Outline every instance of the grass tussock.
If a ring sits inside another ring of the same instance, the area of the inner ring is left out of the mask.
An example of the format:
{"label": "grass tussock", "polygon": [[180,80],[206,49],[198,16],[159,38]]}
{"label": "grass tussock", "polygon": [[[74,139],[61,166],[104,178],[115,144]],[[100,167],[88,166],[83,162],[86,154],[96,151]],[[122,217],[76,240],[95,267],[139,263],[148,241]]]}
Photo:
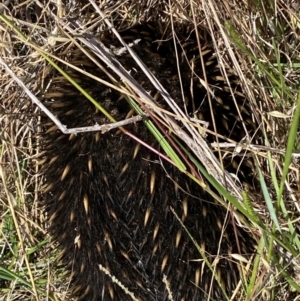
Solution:
{"label": "grass tussock", "polygon": [[[195,140],[174,131],[179,137],[190,145],[207,145],[201,153],[186,151],[183,147],[175,148],[164,141],[163,149],[179,168],[203,187],[208,181],[215,189],[205,188],[229,210],[229,216],[236,219],[236,223],[253,233],[257,240],[257,252],[249,261],[233,253],[234,260],[241,262],[241,283],[232,296],[228,296],[226,300],[283,300],[297,300],[300,290],[299,274],[300,270],[299,209],[300,180],[299,171],[299,125],[300,107],[299,84],[299,4],[280,1],[240,1],[228,0],[188,1],[182,0],[158,1],[97,1],[97,10],[93,5],[94,1],[36,1],[7,1],[0,5],[0,62],[2,66],[0,81],[1,90],[0,123],[0,259],[0,300],[65,300],[68,288],[63,271],[55,260],[56,249],[47,234],[47,224],[38,203],[40,186],[39,166],[35,164],[39,150],[35,135],[38,131],[39,117],[38,108],[27,105],[33,100],[28,91],[38,98],[42,91],[49,64],[56,68],[56,61],[68,61],[69,49],[82,46],[84,35],[74,29],[70,30],[66,21],[75,18],[84,26],[84,31],[96,37],[99,32],[108,30],[108,25],[112,24],[117,31],[145,22],[164,22],[171,31],[175,24],[188,23],[196,29],[200,26],[210,33],[221,72],[231,88],[229,73],[237,76],[244,95],[252,108],[251,117],[260,123],[257,129],[262,134],[259,140],[251,133],[241,141],[218,142],[213,146],[217,160],[205,165],[213,153],[200,134]],[[241,189],[234,175],[227,173],[227,184],[224,183],[223,158],[234,157],[237,153],[253,159],[258,187],[253,187],[253,182]],[[115,86],[123,92],[138,112],[142,112],[140,101],[143,91],[135,91],[133,87]],[[152,109],[159,123],[173,118],[175,113]],[[194,131],[195,126],[184,114],[178,117],[188,130]],[[193,163],[186,171],[181,152]],[[5,64],[25,86],[21,87],[13,76],[6,71]],[[198,169],[205,180],[195,177],[192,169]],[[150,130],[156,135],[158,125],[148,124]],[[204,72],[203,84],[212,95]],[[201,50],[202,31],[196,34]],[[176,40],[176,31],[172,36]]]}

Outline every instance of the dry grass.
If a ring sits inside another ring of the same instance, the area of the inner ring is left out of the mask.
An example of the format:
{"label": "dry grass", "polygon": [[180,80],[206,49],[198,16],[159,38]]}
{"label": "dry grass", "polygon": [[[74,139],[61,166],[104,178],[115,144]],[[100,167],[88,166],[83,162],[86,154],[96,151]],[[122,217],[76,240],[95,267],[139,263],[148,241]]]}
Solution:
{"label": "dry grass", "polygon": [[[296,300],[300,287],[296,276],[299,271],[298,255],[300,250],[298,233],[299,205],[299,167],[297,154],[293,153],[299,151],[297,115],[297,103],[299,80],[299,26],[297,4],[286,4],[282,1],[242,1],[227,0],[189,1],[141,1],[105,1],[97,4],[109,21],[119,30],[138,23],[151,21],[158,22],[164,21],[171,28],[174,23],[190,22],[206,28],[211,34],[223,75],[226,79],[228,72],[236,74],[241,82],[243,93],[251,104],[253,117],[260,122],[260,128],[266,137],[258,142],[250,136],[240,144],[240,151],[254,157],[257,163],[258,175],[264,193],[257,197],[249,192],[249,196],[243,196],[232,176],[227,175],[232,182],[230,200],[252,223],[247,223],[239,216],[240,223],[257,233],[259,256],[253,259],[253,271],[246,289],[241,288],[241,300]],[[28,109],[29,98],[3,68],[0,79],[1,93],[0,121],[1,126],[0,180],[0,300],[64,300],[68,286],[63,277],[63,272],[52,257],[55,247],[49,241],[43,214],[38,206],[39,171],[34,162],[39,151],[35,136],[38,124],[37,109]],[[0,10],[1,58],[26,85],[28,89],[38,97],[40,92],[40,85],[47,74],[46,61],[42,52],[51,57],[68,57],[68,49],[80,39],[64,25],[67,17],[74,17],[85,25],[85,31],[96,35],[98,31],[107,30],[107,25],[88,0],[84,10],[78,11],[79,2],[42,2],[36,1],[18,1],[12,5],[8,0]],[[225,151],[231,156],[236,150],[236,141],[227,140],[231,145],[217,144],[217,157],[221,159]],[[203,154],[208,158],[210,151],[208,147],[201,155],[195,151],[195,156],[204,164]],[[210,165],[217,174],[217,178],[222,185],[222,177],[214,160]],[[158,121],[173,116],[156,110]],[[194,125],[186,119],[185,123],[193,132]],[[202,78],[203,84],[209,89],[207,78]],[[279,260],[281,256],[287,256],[286,261]],[[132,95],[132,90],[126,90],[128,94]],[[199,134],[200,145],[203,139]],[[222,167],[222,158],[218,165]],[[236,200],[243,200],[242,205]]]}

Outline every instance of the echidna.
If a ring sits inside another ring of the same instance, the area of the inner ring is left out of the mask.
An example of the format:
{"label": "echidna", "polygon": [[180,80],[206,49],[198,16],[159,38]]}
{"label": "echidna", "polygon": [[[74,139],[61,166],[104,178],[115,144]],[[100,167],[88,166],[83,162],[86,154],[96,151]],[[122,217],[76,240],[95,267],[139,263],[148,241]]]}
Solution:
{"label": "echidna", "polygon": [[[226,210],[215,203],[212,198],[168,163],[159,161],[158,156],[117,130],[102,134],[98,132],[67,135],[61,133],[53,123],[44,116],[41,142],[42,152],[42,171],[46,182],[43,191],[44,205],[51,224],[50,232],[61,249],[61,260],[71,272],[72,282],[72,294],[81,301],[104,300],[132,300],[127,291],[131,292],[138,300],[157,301],[169,300],[169,288],[174,300],[208,300],[209,296],[216,300],[225,300],[224,293],[230,295],[240,279],[238,266],[230,254],[235,253],[249,254],[253,251],[248,234],[239,229],[234,233],[233,224],[226,219]],[[69,128],[86,126],[108,121],[66,79],[52,71],[51,83],[43,97],[43,103]],[[133,48],[182,107],[179,81],[173,77],[177,70],[173,41],[165,42],[160,47],[152,43],[161,32],[155,28],[146,26],[121,33],[130,42],[130,37],[139,38],[139,32],[145,37]],[[130,110],[130,106],[120,94],[69,68],[63,67],[73,78],[119,120],[124,119]],[[205,46],[206,71],[216,86],[216,95],[225,102],[230,97],[224,83],[216,80],[219,70],[211,46]],[[76,48],[69,58],[70,63],[99,77],[107,79],[97,66]],[[158,148],[158,144],[142,122],[127,126],[128,130],[153,147]],[[189,109],[199,110],[201,102],[205,100],[206,90],[199,85],[194,84],[193,99],[189,96]],[[127,55],[117,58],[141,84],[147,85],[147,79],[133,64]],[[190,95],[191,72],[183,54],[180,58],[183,87],[186,95]],[[202,71],[195,41],[190,39],[185,42],[185,49],[196,62],[195,74]],[[205,264],[196,247],[195,242],[204,250],[213,266],[220,283]],[[170,209],[173,208],[195,241],[191,239]],[[99,267],[102,266],[123,285],[125,290],[117,284]],[[163,281],[164,274],[169,284],[168,289]],[[198,103],[196,108],[191,103]]]}

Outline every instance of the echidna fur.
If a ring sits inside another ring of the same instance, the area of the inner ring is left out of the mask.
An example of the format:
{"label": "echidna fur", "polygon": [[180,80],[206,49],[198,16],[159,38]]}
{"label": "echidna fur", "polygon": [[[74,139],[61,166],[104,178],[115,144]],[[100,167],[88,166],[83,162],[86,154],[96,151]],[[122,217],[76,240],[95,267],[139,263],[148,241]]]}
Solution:
{"label": "echidna fur", "polygon": [[[117,300],[133,300],[126,292],[98,267],[102,265],[139,300],[150,301],[168,300],[168,291],[162,279],[165,274],[174,300],[196,301],[201,300],[225,300],[224,294],[191,239],[171,211],[172,207],[197,244],[204,249],[217,274],[226,293],[230,295],[240,279],[238,265],[230,254],[239,253],[245,256],[254,250],[248,234],[237,228],[235,236],[233,226],[228,220],[225,209],[215,203],[211,197],[167,162],[162,162],[159,157],[124,134],[118,129],[102,134],[98,132],[68,135],[62,134],[52,122],[44,116],[41,142],[42,152],[42,172],[44,176],[43,203],[50,222],[50,233],[61,249],[60,261],[71,271],[71,294],[80,301]],[[169,91],[175,100],[182,106],[181,94],[177,71],[173,40],[163,42],[160,48],[153,42],[160,37],[160,30],[149,26],[141,26],[122,33],[126,41],[141,37],[140,43],[133,47],[135,51]],[[53,71],[48,77],[51,84],[43,97],[43,103],[69,128],[80,127],[109,121],[64,78]],[[210,43],[203,43],[204,58],[209,84],[215,87],[216,98],[215,107],[218,125],[228,132],[220,115],[234,116],[229,90],[220,74],[217,60]],[[118,120],[124,119],[130,108],[125,99],[117,92],[69,68],[63,68]],[[177,46],[184,92],[190,98],[188,107],[198,111],[201,102],[205,101],[206,89],[199,84],[196,74],[203,77],[196,40],[188,38],[183,40],[188,60],[195,59],[193,94],[196,105],[192,106],[190,92],[191,72],[178,42]],[[101,78],[108,79],[89,59],[75,48],[69,58],[71,63]],[[125,128],[158,150],[158,144],[142,122],[130,125]],[[117,58],[149,92],[149,84],[146,78],[131,61],[127,54]],[[107,36],[102,38],[106,45],[115,44],[111,39]],[[231,122],[233,118],[227,118],[227,124]],[[242,96],[237,97],[243,102]]]}

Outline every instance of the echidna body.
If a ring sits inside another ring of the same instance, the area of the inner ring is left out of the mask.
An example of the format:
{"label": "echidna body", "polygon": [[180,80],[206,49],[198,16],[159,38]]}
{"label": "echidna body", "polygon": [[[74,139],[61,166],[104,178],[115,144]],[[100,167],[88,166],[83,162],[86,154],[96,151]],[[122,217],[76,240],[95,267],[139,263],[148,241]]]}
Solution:
{"label": "echidna body", "polygon": [[[43,191],[45,208],[51,224],[50,232],[61,248],[61,259],[71,272],[72,282],[72,294],[82,301],[107,300],[132,300],[126,289],[132,293],[138,300],[157,301],[169,300],[168,290],[162,278],[166,276],[174,300],[184,300],[189,301],[208,300],[209,296],[216,300],[225,300],[224,293],[230,295],[240,279],[238,266],[231,254],[240,252],[244,255],[252,251],[252,246],[247,243],[249,236],[238,228],[235,236],[232,224],[228,220],[225,209],[218,205],[194,183],[169,164],[118,130],[113,130],[103,134],[99,132],[67,135],[62,134],[53,123],[45,118],[42,139],[43,172],[46,184]],[[54,73],[50,87],[44,96],[44,104],[69,128],[85,126],[108,122],[99,111],[62,77]],[[133,48],[180,104],[180,84],[172,77],[176,72],[172,41],[168,42],[163,49],[155,53],[153,45],[147,41],[152,33]],[[118,121],[124,119],[130,110],[130,106],[118,93],[68,68],[68,73],[99,101]],[[90,60],[75,49],[70,59],[71,63],[99,77],[107,79]],[[142,122],[138,122],[125,128],[158,150],[158,144]],[[148,86],[146,78],[125,55],[117,59],[143,84]],[[183,85],[186,94],[192,78],[185,63],[181,63]],[[213,266],[220,283],[216,281],[197,249],[195,243],[200,246]],[[205,89],[196,84],[193,96],[204,98]],[[122,288],[100,269],[101,265],[127,289]],[[194,240],[189,237],[171,209],[173,209]],[[213,65],[207,66],[215,75],[217,62],[214,58]],[[222,94],[227,95],[223,88]]]}

